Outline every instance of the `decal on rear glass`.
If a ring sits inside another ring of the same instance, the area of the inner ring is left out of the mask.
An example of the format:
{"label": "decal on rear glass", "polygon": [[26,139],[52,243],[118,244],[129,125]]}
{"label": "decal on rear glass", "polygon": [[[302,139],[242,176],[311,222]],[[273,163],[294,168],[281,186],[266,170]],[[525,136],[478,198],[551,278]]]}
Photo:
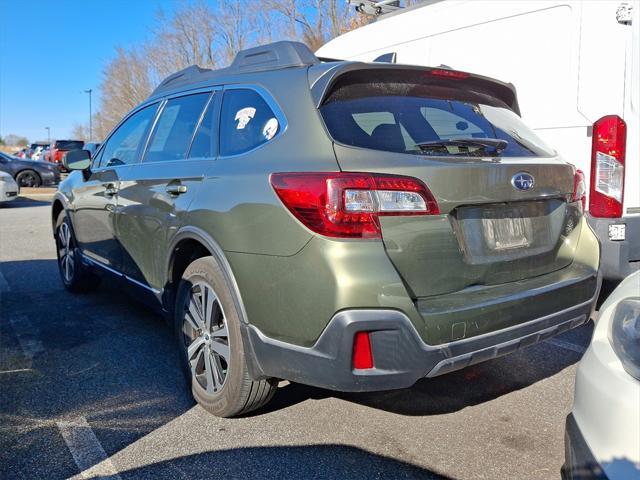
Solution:
{"label": "decal on rear glass", "polygon": [[252,107],[245,107],[238,111],[235,116],[235,120],[238,121],[237,129],[244,129],[249,122],[255,115],[256,109]]}
{"label": "decal on rear glass", "polygon": [[271,140],[274,137],[278,130],[279,124],[277,119],[272,117],[266,123],[264,127],[262,132],[264,137],[267,141]]}

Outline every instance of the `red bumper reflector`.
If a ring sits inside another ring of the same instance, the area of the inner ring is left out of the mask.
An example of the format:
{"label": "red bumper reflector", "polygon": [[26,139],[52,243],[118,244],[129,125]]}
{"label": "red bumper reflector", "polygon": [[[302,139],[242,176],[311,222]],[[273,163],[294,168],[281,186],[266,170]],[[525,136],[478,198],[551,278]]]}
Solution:
{"label": "red bumper reflector", "polygon": [[373,358],[371,348],[369,332],[357,332],[354,337],[353,356],[353,369],[370,369],[374,367]]}

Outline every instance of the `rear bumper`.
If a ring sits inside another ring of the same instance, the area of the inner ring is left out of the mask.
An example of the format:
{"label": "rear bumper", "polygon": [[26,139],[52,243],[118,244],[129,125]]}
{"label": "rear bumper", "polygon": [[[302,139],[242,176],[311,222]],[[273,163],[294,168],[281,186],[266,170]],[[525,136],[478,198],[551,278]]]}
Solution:
{"label": "rear bumper", "polygon": [[[294,345],[267,337],[254,326],[246,325],[243,332],[249,355],[251,372],[255,378],[273,377],[340,391],[372,391],[396,389],[410,387],[419,379],[443,374],[504,355],[546,339],[582,324],[589,319],[599,288],[599,280],[592,274],[580,280],[596,287],[592,297],[587,301],[563,310],[492,332],[465,339],[438,345],[430,345],[423,342],[414,326],[405,314],[397,310],[373,309],[343,310],[334,316],[313,346],[305,347]],[[364,370],[352,369],[352,349],[354,334],[360,331],[370,332],[370,336],[375,368]],[[563,295],[562,288],[558,288],[558,294]],[[535,297],[527,300],[535,302]]]}
{"label": "rear bumper", "polygon": [[[601,246],[601,268],[604,279],[611,280],[621,280],[635,271],[640,269],[640,215],[617,218],[598,218],[587,215],[588,223],[594,231],[600,242]],[[625,225],[626,235],[624,241],[618,241],[610,240],[609,235],[609,229],[610,225]]]}

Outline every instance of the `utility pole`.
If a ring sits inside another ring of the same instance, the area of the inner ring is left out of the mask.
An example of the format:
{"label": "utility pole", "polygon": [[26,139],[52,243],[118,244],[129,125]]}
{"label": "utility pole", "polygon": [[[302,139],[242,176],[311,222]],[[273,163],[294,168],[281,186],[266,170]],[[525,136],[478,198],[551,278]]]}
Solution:
{"label": "utility pole", "polygon": [[50,127],[44,127],[47,132],[47,141],[50,145],[51,142],[50,133]]}
{"label": "utility pole", "polygon": [[84,91],[84,93],[88,93],[89,95],[89,136],[88,140],[91,141],[93,137],[92,134],[92,89],[89,89]]}

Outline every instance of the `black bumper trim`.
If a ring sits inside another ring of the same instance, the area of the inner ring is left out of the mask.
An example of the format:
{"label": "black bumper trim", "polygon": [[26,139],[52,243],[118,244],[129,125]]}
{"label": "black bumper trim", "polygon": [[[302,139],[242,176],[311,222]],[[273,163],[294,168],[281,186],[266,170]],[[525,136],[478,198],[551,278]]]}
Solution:
{"label": "black bumper trim", "polygon": [[595,458],[582,435],[573,415],[570,413],[567,417],[565,425],[565,462],[561,469],[561,475],[563,480],[609,480],[601,466]]}
{"label": "black bumper trim", "polygon": [[[273,377],[339,391],[373,391],[397,389],[410,387],[419,379],[443,374],[507,354],[546,339],[582,324],[588,320],[598,293],[599,287],[591,300],[556,313],[494,332],[440,345],[429,345],[423,342],[411,321],[404,313],[395,310],[377,309],[347,310],[339,312],[333,317],[313,347],[302,347],[268,337],[253,325],[243,325],[243,337],[245,341],[250,370],[254,378]],[[354,334],[360,331],[370,331],[375,368],[366,370],[355,370],[352,366],[352,349]]]}

